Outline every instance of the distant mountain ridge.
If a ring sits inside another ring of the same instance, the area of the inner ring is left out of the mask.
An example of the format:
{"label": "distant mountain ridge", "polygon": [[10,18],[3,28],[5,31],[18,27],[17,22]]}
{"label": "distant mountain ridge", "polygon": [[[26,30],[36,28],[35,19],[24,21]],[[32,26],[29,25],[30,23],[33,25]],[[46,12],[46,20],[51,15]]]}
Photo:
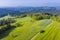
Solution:
{"label": "distant mountain ridge", "polygon": [[26,13],[30,13],[41,12],[54,14],[60,14],[60,7],[13,7],[15,8],[11,7],[12,8],[9,7],[7,8],[0,8],[0,17],[3,16],[8,15],[8,13],[12,15],[15,15],[13,14],[17,15]]}

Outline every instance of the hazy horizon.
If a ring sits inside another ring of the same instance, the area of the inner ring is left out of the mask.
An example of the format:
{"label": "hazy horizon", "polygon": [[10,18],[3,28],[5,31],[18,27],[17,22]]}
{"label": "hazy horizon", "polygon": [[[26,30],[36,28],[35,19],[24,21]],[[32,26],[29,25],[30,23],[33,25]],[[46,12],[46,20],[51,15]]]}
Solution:
{"label": "hazy horizon", "polygon": [[60,6],[60,1],[58,0],[0,0],[0,7],[16,7],[20,6],[27,7],[31,6],[34,7],[47,6]]}

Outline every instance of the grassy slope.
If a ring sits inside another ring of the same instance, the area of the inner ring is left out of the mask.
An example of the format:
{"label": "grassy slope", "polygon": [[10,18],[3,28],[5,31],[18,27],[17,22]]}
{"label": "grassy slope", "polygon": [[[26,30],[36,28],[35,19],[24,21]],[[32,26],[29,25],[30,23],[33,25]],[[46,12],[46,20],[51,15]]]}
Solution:
{"label": "grassy slope", "polygon": [[40,33],[40,30],[44,28],[49,24],[51,23],[51,20],[45,19],[46,20],[35,21],[31,22],[32,19],[33,21],[33,19],[29,17],[24,17],[26,18],[17,18],[17,23],[18,23],[22,22],[24,25],[20,27],[15,28],[7,37],[3,38],[3,40],[30,40],[33,36],[34,38],[34,35],[38,33],[39,31]]}
{"label": "grassy slope", "polygon": [[36,36],[34,40],[60,40],[60,23],[59,22],[55,22],[55,20],[51,25],[45,28],[45,33],[39,33],[38,36]]}

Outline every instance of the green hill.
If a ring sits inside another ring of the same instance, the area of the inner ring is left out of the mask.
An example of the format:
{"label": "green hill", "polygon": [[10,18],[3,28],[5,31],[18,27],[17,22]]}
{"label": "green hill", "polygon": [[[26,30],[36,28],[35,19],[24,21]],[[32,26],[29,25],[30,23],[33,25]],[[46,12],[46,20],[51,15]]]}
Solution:
{"label": "green hill", "polygon": [[[11,16],[8,17],[8,16],[4,17],[7,18],[7,19],[5,19],[5,21],[4,21],[5,23],[4,23],[0,26],[0,30],[1,32],[0,33],[1,36],[0,37],[1,40],[60,40],[60,32],[59,31],[60,31],[60,22],[56,21],[55,19],[51,19],[55,17],[48,18],[48,16],[44,14],[44,17],[42,15],[39,15],[37,16],[37,14],[35,16],[33,15],[30,16],[30,14],[28,14],[28,16],[23,16],[21,17],[19,16],[20,17],[16,16],[16,17],[11,17]],[[14,19],[12,22],[11,18]],[[10,21],[8,19],[10,19],[11,21]],[[9,22],[6,24],[6,22]],[[8,20],[8,21],[6,21],[6,20]],[[2,29],[3,31],[1,31]],[[37,18],[39,18],[37,19]],[[7,24],[9,24],[7,25]],[[5,21],[6,21],[6,22]]]}

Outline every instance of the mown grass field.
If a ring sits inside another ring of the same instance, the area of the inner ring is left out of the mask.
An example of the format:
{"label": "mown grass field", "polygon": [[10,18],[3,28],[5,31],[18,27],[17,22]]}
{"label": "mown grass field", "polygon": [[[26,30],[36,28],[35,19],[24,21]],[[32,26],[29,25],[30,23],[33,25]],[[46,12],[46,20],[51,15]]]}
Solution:
{"label": "mown grass field", "polygon": [[[59,33],[60,29],[60,23],[55,21],[50,20],[52,19],[47,19],[39,20],[37,21],[33,19],[30,17],[26,17],[22,18],[16,18],[16,22],[17,21],[16,23],[21,23],[23,24],[23,26],[19,26],[10,32],[8,36],[5,37],[1,40],[60,40],[60,31]],[[42,34],[41,31],[44,31]],[[11,25],[15,25],[15,23],[13,24]]]}
{"label": "mown grass field", "polygon": [[32,40],[60,40],[60,23],[54,21],[51,25],[45,28],[44,27],[45,33],[40,33]]}
{"label": "mown grass field", "polygon": [[51,22],[53,23],[49,26],[43,29],[46,31],[44,33],[40,33],[32,40],[60,40],[60,23],[53,21],[55,22]]}

